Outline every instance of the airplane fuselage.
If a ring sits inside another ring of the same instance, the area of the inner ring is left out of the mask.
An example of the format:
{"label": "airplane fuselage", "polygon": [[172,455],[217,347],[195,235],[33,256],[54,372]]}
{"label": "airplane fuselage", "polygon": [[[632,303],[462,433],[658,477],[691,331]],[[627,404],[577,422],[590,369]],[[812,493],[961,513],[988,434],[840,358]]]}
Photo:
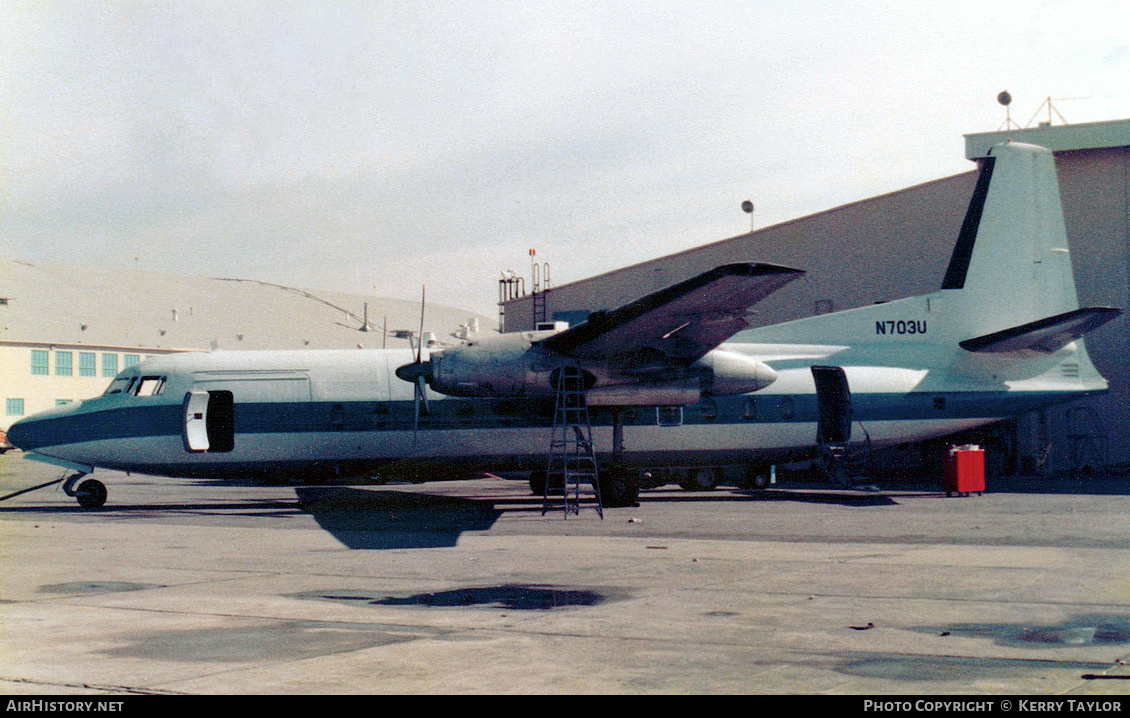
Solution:
{"label": "airplane fuselage", "polygon": [[[159,475],[198,477],[275,477],[388,473],[433,478],[479,470],[544,469],[553,419],[553,398],[458,398],[429,393],[428,411],[417,417],[411,384],[396,379],[394,369],[413,359],[407,350],[188,353],[152,358],[120,374],[103,396],[63,406],[12,427],[11,437],[22,448],[73,464]],[[845,346],[746,345],[724,344],[727,351],[753,356],[775,368],[776,381],[758,392],[708,397],[688,406],[636,406],[620,408],[624,429],[622,461],[628,466],[766,464],[809,457],[816,442],[818,405],[811,367],[835,359],[843,368],[851,388],[852,419],[874,445],[899,444],[952,433],[1103,389],[1062,374],[1063,357],[1045,359],[1024,386],[1013,387],[951,375],[947,368],[912,368],[845,363]],[[612,408],[592,408],[594,441],[605,456],[612,448]]]}

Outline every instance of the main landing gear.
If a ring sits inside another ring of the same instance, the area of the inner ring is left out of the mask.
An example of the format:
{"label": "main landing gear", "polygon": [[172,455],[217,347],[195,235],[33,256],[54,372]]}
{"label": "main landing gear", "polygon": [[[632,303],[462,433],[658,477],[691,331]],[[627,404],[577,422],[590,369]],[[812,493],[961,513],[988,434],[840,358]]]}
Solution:
{"label": "main landing gear", "polygon": [[107,489],[103,483],[95,479],[86,479],[87,474],[79,472],[68,478],[64,483],[62,488],[67,495],[75,497],[81,507],[87,509],[96,509],[103,506],[107,498]]}
{"label": "main landing gear", "polygon": [[[620,508],[638,506],[640,488],[638,474],[628,469],[618,469],[611,467],[601,467],[598,477],[602,506],[608,508]],[[531,493],[536,496],[559,496],[564,493],[562,473],[555,473],[547,490],[546,484],[550,479],[545,471],[531,471],[529,478]]]}

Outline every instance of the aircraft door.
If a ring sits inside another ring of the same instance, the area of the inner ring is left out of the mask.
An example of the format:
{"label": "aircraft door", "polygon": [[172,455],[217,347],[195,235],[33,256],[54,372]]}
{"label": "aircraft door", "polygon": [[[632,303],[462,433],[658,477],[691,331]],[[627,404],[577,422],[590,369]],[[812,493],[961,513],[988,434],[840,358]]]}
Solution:
{"label": "aircraft door", "polygon": [[192,391],[185,394],[184,405],[185,414],[184,425],[184,437],[186,450],[194,452],[206,452],[209,448],[209,444],[207,432],[207,411],[209,395],[207,391]]}
{"label": "aircraft door", "polygon": [[813,366],[811,368],[816,388],[818,419],[818,427],[817,440],[820,445],[843,445],[849,442],[851,437],[852,421],[851,396],[846,375],[842,367]]}
{"label": "aircraft door", "polygon": [[226,452],[234,449],[234,404],[232,391],[191,391],[186,393],[184,401],[184,430],[183,437],[186,450],[193,452]]}

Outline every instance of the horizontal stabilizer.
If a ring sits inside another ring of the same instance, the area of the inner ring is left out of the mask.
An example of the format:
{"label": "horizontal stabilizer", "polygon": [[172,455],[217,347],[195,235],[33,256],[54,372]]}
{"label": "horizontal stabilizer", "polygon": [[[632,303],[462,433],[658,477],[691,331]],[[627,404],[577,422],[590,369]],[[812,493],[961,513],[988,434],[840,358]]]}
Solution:
{"label": "horizontal stabilizer", "polygon": [[749,308],[776,290],[804,274],[803,270],[763,263],[741,263],[723,265],[610,311],[593,312],[585,322],[545,339],[540,343],[548,350],[571,356],[590,358],[604,358],[631,353],[656,353],[670,360],[686,363],[695,361],[739,331],[748,328]]}
{"label": "horizontal stabilizer", "polygon": [[999,353],[1029,351],[1050,354],[1115,318],[1121,313],[1120,309],[1109,307],[1087,307],[1056,315],[960,342],[960,346],[967,351]]}

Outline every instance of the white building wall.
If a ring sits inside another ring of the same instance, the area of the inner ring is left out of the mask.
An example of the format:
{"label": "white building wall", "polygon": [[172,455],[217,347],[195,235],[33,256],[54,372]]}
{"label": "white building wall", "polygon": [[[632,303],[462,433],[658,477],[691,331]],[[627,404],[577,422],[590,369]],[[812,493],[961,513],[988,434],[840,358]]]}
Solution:
{"label": "white building wall", "polygon": [[[100,395],[118,371],[149,356],[168,353],[168,350],[145,350],[137,348],[107,347],[71,344],[0,344],[0,393],[4,402],[0,406],[0,430],[5,430],[14,422],[22,417],[66,403]],[[93,364],[87,363],[86,358],[93,358]]]}

